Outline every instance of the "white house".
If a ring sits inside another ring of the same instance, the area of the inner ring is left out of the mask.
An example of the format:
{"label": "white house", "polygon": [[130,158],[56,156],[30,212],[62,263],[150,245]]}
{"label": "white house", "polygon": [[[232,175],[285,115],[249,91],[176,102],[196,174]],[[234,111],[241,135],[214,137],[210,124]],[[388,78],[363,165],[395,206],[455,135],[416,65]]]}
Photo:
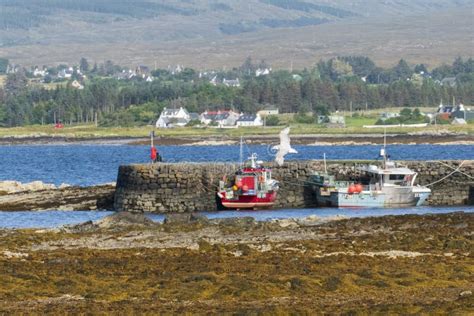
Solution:
{"label": "white house", "polygon": [[70,79],[72,76],[74,72],[74,69],[71,67],[67,69],[62,69],[62,70],[58,72],[58,78],[66,79]]}
{"label": "white house", "polygon": [[44,68],[40,69],[37,67],[35,67],[33,72],[33,76],[38,77],[44,77],[48,74],[47,69],[48,68],[42,67]]}
{"label": "white house", "polygon": [[270,68],[266,68],[262,69],[260,68],[256,70],[255,75],[257,77],[268,75],[271,73],[272,69]]}
{"label": "white house", "polygon": [[278,115],[279,113],[279,109],[275,107],[267,107],[257,112],[257,114],[258,114],[263,117],[264,116],[274,115]]}
{"label": "white house", "polygon": [[240,118],[240,114],[235,112],[231,110],[226,110],[220,111],[206,111],[200,115],[200,119],[202,124],[208,125],[212,123],[219,127],[223,127],[236,126],[236,121]]}
{"label": "white house", "polygon": [[254,126],[263,126],[263,121],[260,115],[258,114],[242,114],[236,122],[237,127]]}
{"label": "white house", "polygon": [[222,82],[225,86],[232,87],[240,87],[240,82],[238,78],[234,80],[231,80],[223,79],[223,82]]}
{"label": "white house", "polygon": [[164,108],[160,115],[160,116],[156,123],[156,128],[170,128],[178,126],[181,127],[185,126],[191,119],[189,112],[185,108],[181,107],[178,109],[170,109]]}
{"label": "white house", "polygon": [[217,86],[218,82],[217,75],[216,75],[209,81],[213,86]]}

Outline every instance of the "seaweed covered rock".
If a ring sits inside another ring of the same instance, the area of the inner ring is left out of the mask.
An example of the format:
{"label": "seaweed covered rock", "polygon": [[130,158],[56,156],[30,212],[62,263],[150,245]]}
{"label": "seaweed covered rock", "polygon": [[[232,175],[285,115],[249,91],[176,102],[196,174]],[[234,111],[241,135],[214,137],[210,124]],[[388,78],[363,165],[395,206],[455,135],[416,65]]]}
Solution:
{"label": "seaweed covered rock", "polygon": [[102,219],[95,222],[89,221],[81,224],[64,226],[63,230],[67,232],[74,233],[81,233],[94,232],[98,230],[122,230],[123,228],[134,227],[152,227],[160,225],[153,221],[144,215],[139,213],[119,212],[106,217]]}

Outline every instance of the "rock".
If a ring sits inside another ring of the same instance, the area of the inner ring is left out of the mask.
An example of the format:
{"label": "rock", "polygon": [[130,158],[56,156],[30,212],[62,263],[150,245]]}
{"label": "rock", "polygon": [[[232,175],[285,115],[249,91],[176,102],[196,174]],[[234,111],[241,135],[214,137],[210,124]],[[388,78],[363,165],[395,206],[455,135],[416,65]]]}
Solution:
{"label": "rock", "polygon": [[100,220],[95,223],[98,227],[107,229],[111,228],[127,226],[136,226],[134,225],[143,226],[154,226],[158,224],[147,217],[142,213],[119,212],[112,215],[106,217]]}
{"label": "rock", "polygon": [[202,215],[195,213],[173,213],[171,214],[167,214],[164,220],[164,224],[182,224],[199,223],[207,223],[210,221],[203,215]]}
{"label": "rock", "polygon": [[284,219],[274,220],[273,222],[277,223],[280,227],[285,228],[295,228],[299,227],[299,225],[297,221],[294,219],[290,218],[288,219]]}
{"label": "rock", "polygon": [[94,232],[100,229],[111,230],[120,230],[127,227],[134,226],[149,227],[158,226],[159,224],[146,217],[143,213],[139,213],[119,212],[104,218],[95,222],[89,221],[80,224],[74,225],[68,225],[64,226],[61,230],[66,232],[73,233],[83,233]]}
{"label": "rock", "polygon": [[472,296],[472,291],[468,290],[461,292],[459,295],[460,298],[466,298]]}
{"label": "rock", "polygon": [[[0,209],[6,211],[41,210],[80,210],[103,209],[112,210],[113,206],[115,191],[115,187],[110,185],[101,185],[90,187],[66,187],[59,189],[44,189],[50,186],[39,183],[36,183],[28,187],[34,191],[15,191],[9,194],[0,194]],[[4,185],[0,190],[2,193],[8,187],[16,186],[15,182],[7,185],[3,181]],[[22,185],[20,190],[24,190],[26,187]]]}
{"label": "rock", "polygon": [[44,183],[40,181],[35,181],[28,183],[23,184],[23,183],[16,181],[3,181],[1,182],[0,183],[0,191],[4,192],[8,194],[16,193],[21,192],[33,192],[45,190],[52,190],[57,188],[54,184],[50,184]]}
{"label": "rock", "polygon": [[8,251],[3,251],[3,255],[8,259],[17,258],[25,258],[30,256],[27,253],[13,252],[6,250]]}
{"label": "rock", "polygon": [[210,222],[212,222],[219,225],[220,226],[226,226],[244,228],[248,228],[253,226],[257,223],[253,217],[241,217],[239,218],[229,218],[215,219]]}

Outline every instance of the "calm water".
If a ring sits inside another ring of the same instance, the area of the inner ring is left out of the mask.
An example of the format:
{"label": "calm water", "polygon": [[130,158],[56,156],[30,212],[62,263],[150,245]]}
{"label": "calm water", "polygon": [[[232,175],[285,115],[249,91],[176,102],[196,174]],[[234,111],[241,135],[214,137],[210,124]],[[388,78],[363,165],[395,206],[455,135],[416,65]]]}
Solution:
{"label": "calm water", "polygon": [[[134,163],[144,163],[149,161],[149,146],[108,145],[34,145],[32,146],[0,146],[0,180],[14,180],[22,182],[28,182],[37,180],[58,185],[62,183],[84,186],[116,181],[118,165]],[[392,145],[387,148],[393,160],[443,160],[454,159],[459,160],[474,159],[474,145]],[[167,162],[237,162],[239,158],[239,146],[162,146],[158,149]],[[328,159],[376,159],[381,146],[295,146],[299,153],[287,157],[292,160],[322,159],[325,152]],[[273,155],[268,146],[245,146],[245,157],[252,152],[256,152],[261,160],[273,160]]]}
{"label": "calm water", "polygon": [[[329,217],[338,215],[342,215],[348,217],[362,217],[392,215],[417,214],[437,214],[461,211],[472,213],[474,212],[474,206],[466,206],[462,207],[442,207],[438,208],[430,207],[405,208],[401,209],[343,209],[327,208],[305,209],[272,210],[260,211],[233,211],[207,212],[201,213],[211,219],[216,218],[226,218],[250,216],[259,221],[266,221],[274,219],[295,218],[303,218],[311,215],[315,215],[319,217]],[[85,211],[37,211],[35,212],[0,212],[0,228],[50,228],[59,227],[68,224],[77,224],[91,220],[93,221],[98,220],[113,213],[109,211],[99,211],[95,212]],[[154,215],[147,215],[154,221],[160,222],[164,220],[164,215]]]}

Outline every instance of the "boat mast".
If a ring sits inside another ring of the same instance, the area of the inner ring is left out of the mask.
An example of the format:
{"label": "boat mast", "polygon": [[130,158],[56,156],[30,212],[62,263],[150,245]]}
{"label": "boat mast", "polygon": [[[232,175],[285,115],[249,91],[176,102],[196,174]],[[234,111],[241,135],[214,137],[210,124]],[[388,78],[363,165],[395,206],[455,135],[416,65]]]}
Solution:
{"label": "boat mast", "polygon": [[386,145],[386,128],[384,128],[384,142],[383,149],[381,151],[381,156],[383,156],[383,169],[386,169],[387,162]]}
{"label": "boat mast", "polygon": [[326,153],[324,153],[323,156],[324,162],[324,166],[325,174],[327,174],[327,170],[326,157]]}
{"label": "boat mast", "polygon": [[239,162],[241,168],[243,165],[243,138],[241,135],[240,140],[240,151]]}

